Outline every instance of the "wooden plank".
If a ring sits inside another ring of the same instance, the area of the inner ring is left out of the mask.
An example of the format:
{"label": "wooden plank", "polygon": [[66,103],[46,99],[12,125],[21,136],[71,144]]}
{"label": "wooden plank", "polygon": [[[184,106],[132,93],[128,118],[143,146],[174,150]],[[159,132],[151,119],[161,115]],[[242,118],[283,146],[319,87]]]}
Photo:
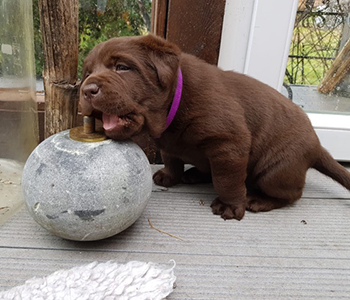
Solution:
{"label": "wooden plank", "polygon": [[220,47],[222,27],[226,1],[224,0],[193,1],[179,0],[170,0],[169,7],[166,38],[170,41],[176,43],[183,51],[194,55],[203,59],[212,64],[217,64]]}
{"label": "wooden plank", "polygon": [[212,255],[198,255],[194,256],[179,254],[161,254],[154,252],[145,253],[133,252],[107,252],[101,251],[97,252],[91,251],[82,252],[74,251],[49,251],[42,249],[2,249],[2,267],[0,271],[0,288],[5,290],[17,285],[21,285],[26,280],[34,276],[41,277],[48,275],[60,269],[67,269],[77,266],[90,263],[97,260],[103,262],[113,260],[122,263],[126,263],[133,260],[158,262],[164,264],[171,259],[175,260],[176,287],[171,295],[166,298],[169,300],[182,299],[217,299],[291,299],[295,300],[308,299],[348,299],[350,294],[348,259],[336,257],[326,259],[319,257],[299,257],[267,256],[253,257],[246,255],[235,255],[233,246],[231,256],[220,256],[220,248],[215,254],[215,248]]}
{"label": "wooden plank", "polygon": [[[296,257],[305,256],[316,256],[331,257],[337,253],[349,259],[349,272],[350,270],[350,235],[343,235],[350,229],[349,212],[350,199],[302,199],[292,206],[267,212],[255,213],[247,212],[242,221],[231,220],[226,222],[218,216],[211,214],[210,203],[214,199],[213,195],[174,193],[169,193],[165,191],[152,194],[150,201],[140,218],[130,227],[124,231],[110,238],[96,242],[77,242],[65,240],[52,235],[34,221],[25,208],[3,225],[0,229],[0,240],[2,248],[24,248],[54,250],[68,249],[74,251],[102,250],[107,251],[138,252],[142,253],[151,252],[156,248],[158,253],[180,253],[192,255],[212,253],[213,247],[221,250],[221,255],[247,255],[251,256],[268,255],[279,255],[284,251]],[[183,241],[155,230],[150,226],[148,219],[157,228],[183,239]],[[230,237],[246,236],[246,239],[234,240]],[[326,236],[330,240],[326,247],[322,243]],[[310,233],[310,239],[306,241],[297,237],[306,237]],[[260,245],[253,242],[257,240],[261,241]]]}
{"label": "wooden plank", "polygon": [[168,12],[168,0],[155,0],[153,1],[152,2],[152,8],[151,27],[151,31],[152,33],[164,38],[166,37],[167,18]]}
{"label": "wooden plank", "polygon": [[[177,276],[176,289],[167,299],[320,299],[347,299],[350,292],[350,252],[349,219],[350,199],[302,199],[293,206],[265,213],[247,213],[242,221],[225,221],[211,213],[209,204],[214,197],[208,194],[199,194],[196,185],[187,185],[192,188],[192,193],[183,193],[182,187],[175,193],[168,190],[152,194],[151,200],[139,220],[132,226],[123,232],[111,238],[95,242],[79,242],[67,241],[51,235],[33,221],[27,211],[23,210],[0,228],[1,259],[2,265],[0,272],[0,289],[8,289],[14,286],[23,284],[29,278],[48,275],[61,268],[67,268],[92,262],[114,260],[123,263],[133,260],[167,263],[171,259],[176,261],[175,275]],[[152,229],[148,223],[148,218],[159,229],[183,238],[184,242]],[[319,188],[323,188],[323,183],[311,174],[310,179]]]}

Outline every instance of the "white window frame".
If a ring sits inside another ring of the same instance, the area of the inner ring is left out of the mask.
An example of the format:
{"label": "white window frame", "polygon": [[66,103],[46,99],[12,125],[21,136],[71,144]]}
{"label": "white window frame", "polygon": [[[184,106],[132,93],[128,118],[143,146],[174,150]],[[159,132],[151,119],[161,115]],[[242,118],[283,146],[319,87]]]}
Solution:
{"label": "white window frame", "polygon": [[[220,52],[218,66],[225,70],[232,70],[249,75],[281,91],[294,26],[294,22],[298,4],[298,0],[226,0],[226,5],[223,26]],[[323,146],[331,153],[334,158],[340,161],[350,161],[350,115],[343,115],[320,113],[307,113]]]}

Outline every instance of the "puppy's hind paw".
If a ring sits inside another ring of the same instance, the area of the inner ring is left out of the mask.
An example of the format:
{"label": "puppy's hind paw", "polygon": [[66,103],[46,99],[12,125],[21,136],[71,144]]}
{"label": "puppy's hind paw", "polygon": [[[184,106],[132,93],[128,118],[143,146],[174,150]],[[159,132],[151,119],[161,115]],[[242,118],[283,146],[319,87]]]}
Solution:
{"label": "puppy's hind paw", "polygon": [[244,217],[245,211],[245,207],[243,206],[236,206],[227,204],[220,201],[219,197],[217,197],[212,203],[211,205],[212,211],[215,215],[219,215],[225,220],[233,219],[240,220]]}
{"label": "puppy's hind paw", "polygon": [[289,201],[283,199],[279,199],[266,197],[257,197],[252,196],[248,197],[248,203],[246,209],[247,210],[251,212],[265,212],[270,211],[274,209],[283,207],[289,204]]}
{"label": "puppy's hind paw", "polygon": [[177,179],[173,176],[172,176],[162,169],[158,171],[153,175],[153,177],[154,183],[157,185],[166,187],[170,187],[180,182],[181,181]]}
{"label": "puppy's hind paw", "polygon": [[265,203],[264,203],[260,200],[253,200],[249,201],[247,206],[246,209],[247,211],[254,212],[267,211],[266,206],[265,208]]}

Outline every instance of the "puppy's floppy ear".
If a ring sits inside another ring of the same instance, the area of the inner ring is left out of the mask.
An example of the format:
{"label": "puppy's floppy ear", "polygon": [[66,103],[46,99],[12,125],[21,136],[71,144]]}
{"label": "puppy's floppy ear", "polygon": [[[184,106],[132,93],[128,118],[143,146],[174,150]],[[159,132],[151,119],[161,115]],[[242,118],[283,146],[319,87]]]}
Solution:
{"label": "puppy's floppy ear", "polygon": [[181,52],[179,48],[175,45],[161,38],[151,34],[150,34],[142,38],[142,42],[155,69],[158,75],[158,79],[162,87],[167,87],[176,79],[177,71],[179,67],[180,56]]}

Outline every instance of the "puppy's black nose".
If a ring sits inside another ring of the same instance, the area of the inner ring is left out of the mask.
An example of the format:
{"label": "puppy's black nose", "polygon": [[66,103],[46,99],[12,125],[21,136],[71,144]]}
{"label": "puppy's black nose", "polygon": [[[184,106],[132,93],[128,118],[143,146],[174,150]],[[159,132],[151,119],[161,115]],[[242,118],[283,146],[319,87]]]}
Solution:
{"label": "puppy's black nose", "polygon": [[99,86],[97,84],[93,83],[89,84],[88,84],[83,87],[83,93],[84,97],[86,100],[90,100],[97,96],[99,94],[100,90]]}

